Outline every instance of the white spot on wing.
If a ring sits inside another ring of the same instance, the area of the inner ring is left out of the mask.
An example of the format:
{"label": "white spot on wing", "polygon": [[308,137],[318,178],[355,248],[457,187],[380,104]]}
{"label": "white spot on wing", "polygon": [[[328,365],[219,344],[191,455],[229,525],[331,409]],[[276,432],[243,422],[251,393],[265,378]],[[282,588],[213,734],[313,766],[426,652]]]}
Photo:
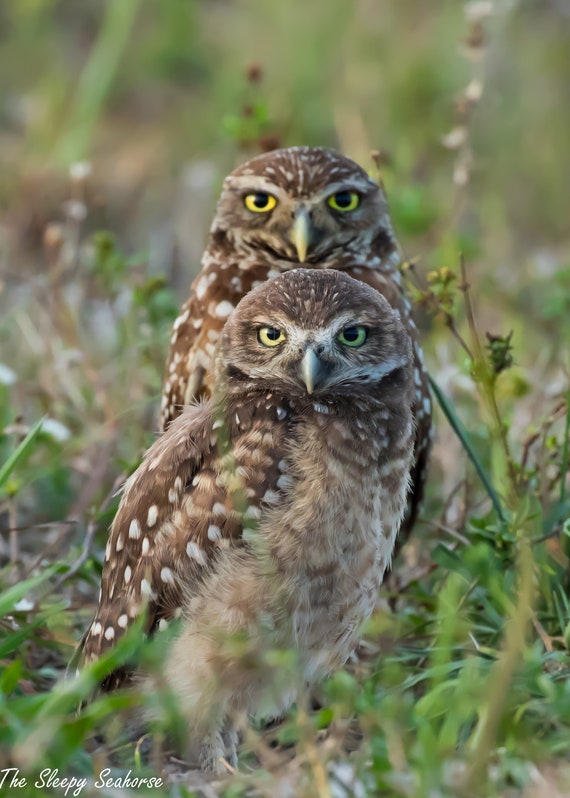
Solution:
{"label": "white spot on wing", "polygon": [[214,310],[214,314],[217,318],[224,319],[228,317],[232,313],[234,306],[228,300],[223,300],[217,304]]}
{"label": "white spot on wing", "polygon": [[199,300],[203,299],[211,284],[216,280],[217,276],[216,272],[213,271],[200,277],[195,287],[195,291],[196,295]]}
{"label": "white spot on wing", "polygon": [[204,552],[195,542],[191,541],[187,544],[186,551],[188,556],[203,565],[206,564],[207,560]]}
{"label": "white spot on wing", "polygon": [[158,517],[158,509],[157,505],[151,505],[148,511],[147,518],[147,525],[150,529],[156,524]]}
{"label": "white spot on wing", "polygon": [[244,519],[256,520],[260,518],[261,512],[259,508],[252,505],[250,505],[244,514]]}
{"label": "white spot on wing", "polygon": [[171,569],[167,567],[163,567],[161,570],[160,575],[163,582],[168,583],[173,583],[174,580],[173,575]]}
{"label": "white spot on wing", "polygon": [[221,531],[219,527],[215,525],[210,525],[208,528],[207,534],[209,541],[213,541],[217,540],[221,538]]}
{"label": "white spot on wing", "polygon": [[136,539],[140,538],[141,532],[140,526],[137,520],[133,519],[130,524],[129,529],[129,538]]}
{"label": "white spot on wing", "polygon": [[263,497],[263,501],[269,503],[273,503],[278,502],[280,498],[279,493],[270,489],[266,491]]}
{"label": "white spot on wing", "polygon": [[282,474],[277,480],[276,485],[279,489],[285,489],[291,486],[292,482],[292,478],[286,474]]}
{"label": "white spot on wing", "polygon": [[175,321],[173,327],[174,331],[178,330],[180,326],[186,322],[189,316],[189,309],[187,308]]}

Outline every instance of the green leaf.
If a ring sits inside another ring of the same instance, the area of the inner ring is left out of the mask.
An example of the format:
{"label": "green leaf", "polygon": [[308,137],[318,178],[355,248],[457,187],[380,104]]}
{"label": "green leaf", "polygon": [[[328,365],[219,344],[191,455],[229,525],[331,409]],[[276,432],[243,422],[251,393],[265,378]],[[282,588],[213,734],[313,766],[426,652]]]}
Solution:
{"label": "green leaf", "polygon": [[0,689],[4,695],[8,695],[13,692],[21,677],[22,673],[22,664],[20,660],[16,660],[6,667],[0,677]]}
{"label": "green leaf", "polygon": [[500,520],[506,524],[506,518],[499,498],[493,487],[487,474],[475,452],[474,448],[467,433],[446,397],[433,378],[429,376],[430,385],[444,414],[458,438],[468,457],[472,462],[479,477],[495,509]]}
{"label": "green leaf", "polygon": [[431,557],[434,562],[443,568],[451,572],[455,572],[463,576],[469,581],[472,577],[468,566],[462,558],[454,551],[439,543],[431,553]]}
{"label": "green leaf", "polygon": [[8,459],[0,468],[0,489],[6,484],[10,476],[19,463],[23,461],[31,452],[35,441],[41,431],[45,416],[32,427],[28,433]]}

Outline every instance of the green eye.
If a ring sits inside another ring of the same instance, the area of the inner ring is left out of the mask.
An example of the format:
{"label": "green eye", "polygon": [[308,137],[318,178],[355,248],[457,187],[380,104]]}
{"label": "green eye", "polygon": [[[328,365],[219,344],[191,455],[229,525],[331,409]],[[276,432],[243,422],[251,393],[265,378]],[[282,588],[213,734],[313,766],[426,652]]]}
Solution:
{"label": "green eye", "polygon": [[357,326],[348,327],[341,331],[338,336],[338,340],[343,344],[350,347],[359,347],[363,345],[367,338],[367,330],[361,325]]}
{"label": "green eye", "polygon": [[277,204],[277,199],[273,196],[265,192],[254,192],[256,193],[249,194],[244,197],[244,202],[247,209],[252,212],[263,213],[271,211]]}
{"label": "green eye", "polygon": [[358,193],[354,191],[339,191],[329,197],[327,201],[330,207],[334,210],[344,212],[352,211],[358,207],[360,201],[360,197]]}
{"label": "green eye", "polygon": [[274,347],[284,342],[285,340],[285,336],[283,332],[277,328],[271,327],[265,327],[259,328],[257,333],[258,341],[263,345],[269,347]]}

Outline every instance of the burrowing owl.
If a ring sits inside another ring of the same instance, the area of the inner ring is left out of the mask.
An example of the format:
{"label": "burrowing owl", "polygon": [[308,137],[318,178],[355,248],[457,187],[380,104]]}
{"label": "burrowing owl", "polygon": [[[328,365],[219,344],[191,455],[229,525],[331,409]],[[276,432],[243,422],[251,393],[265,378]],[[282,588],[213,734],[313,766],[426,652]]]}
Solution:
{"label": "burrowing owl", "polygon": [[[148,632],[163,629],[171,619],[182,616],[181,628],[165,660],[164,675],[189,723],[189,736],[205,769],[216,768],[219,756],[235,757],[234,712],[276,714],[296,697],[290,684],[278,687],[279,675],[259,668],[265,646],[293,649],[297,654],[301,683],[315,681],[344,663],[358,641],[361,624],[372,612],[404,512],[413,456],[413,355],[409,334],[399,315],[376,290],[337,271],[298,269],[262,284],[245,296],[228,319],[218,345],[211,398],[187,408],[149,450],[137,472],[128,480],[106,550],[99,607],[82,643],[86,660],[93,660],[116,641],[145,605],[148,610]],[[247,662],[224,643],[234,632],[246,639]]]}
{"label": "burrowing owl", "polygon": [[202,259],[202,270],[192,285],[191,294],[174,324],[161,407],[161,422],[163,430],[193,398],[209,395],[213,379],[212,360],[217,339],[228,316],[242,297],[258,284],[302,264],[310,268],[339,270],[368,284],[381,293],[400,314],[413,343],[415,392],[413,411],[416,425],[415,454],[408,509],[403,529],[404,537],[413,524],[423,494],[431,431],[431,404],[428,380],[409,304],[401,289],[398,247],[393,233],[384,192],[356,163],[332,150],[307,147],[293,147],[264,154],[242,165],[226,178],[211,229],[210,241]]}

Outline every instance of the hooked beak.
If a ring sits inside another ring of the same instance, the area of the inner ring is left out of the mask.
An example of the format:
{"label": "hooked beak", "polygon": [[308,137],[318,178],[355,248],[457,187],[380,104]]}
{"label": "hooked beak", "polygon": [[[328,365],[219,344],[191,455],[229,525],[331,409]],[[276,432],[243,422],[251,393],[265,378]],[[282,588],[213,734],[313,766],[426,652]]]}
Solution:
{"label": "hooked beak", "polygon": [[307,389],[308,394],[311,395],[316,387],[328,376],[330,370],[328,364],[324,363],[316,354],[313,349],[309,348],[306,351],[300,364],[300,370],[303,381]]}
{"label": "hooked beak", "polygon": [[310,241],[310,220],[309,215],[306,210],[300,209],[297,213],[292,230],[291,237],[297,251],[298,257],[300,262],[304,262],[306,259],[307,252]]}

